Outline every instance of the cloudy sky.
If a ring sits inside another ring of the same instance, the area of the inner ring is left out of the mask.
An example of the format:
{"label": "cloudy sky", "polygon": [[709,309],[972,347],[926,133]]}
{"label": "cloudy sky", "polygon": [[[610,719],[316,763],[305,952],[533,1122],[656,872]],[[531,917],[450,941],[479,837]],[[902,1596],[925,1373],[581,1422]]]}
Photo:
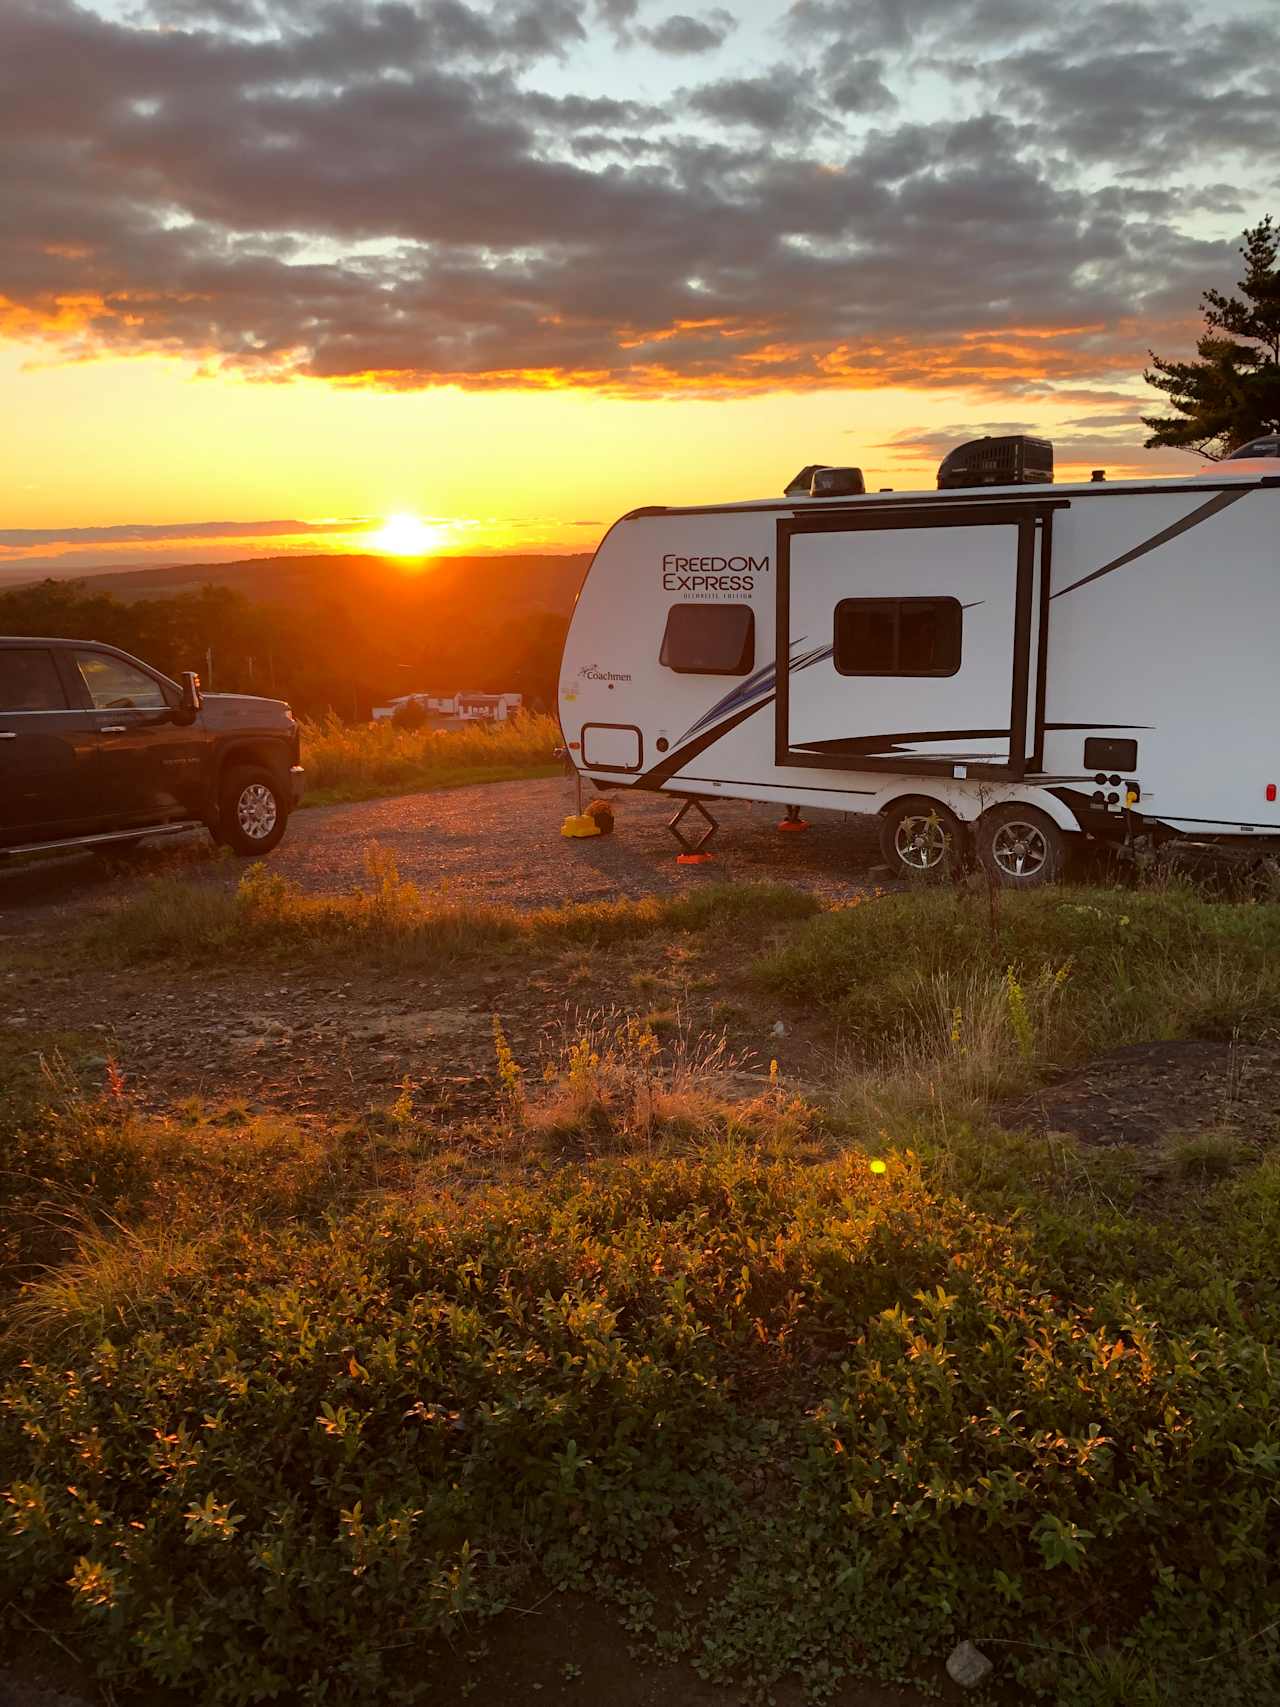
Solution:
{"label": "cloudy sky", "polygon": [[652,0],[0,0],[0,377],[7,403],[0,419],[0,570],[228,557],[293,548],[345,549],[393,510],[429,517],[447,549],[588,548],[615,514],[636,504],[767,495],[810,460],[860,462],[873,485],[930,484],[941,447],[978,432],[1033,427],[1055,438],[1060,468],[1190,472],[1185,455],[1141,452],[1144,354],[1189,349],[1202,287],[1232,283],[1241,227],[1280,204],[1280,11],[1271,0],[1223,0],[1215,7],[1105,0],[761,0],[683,10]]}

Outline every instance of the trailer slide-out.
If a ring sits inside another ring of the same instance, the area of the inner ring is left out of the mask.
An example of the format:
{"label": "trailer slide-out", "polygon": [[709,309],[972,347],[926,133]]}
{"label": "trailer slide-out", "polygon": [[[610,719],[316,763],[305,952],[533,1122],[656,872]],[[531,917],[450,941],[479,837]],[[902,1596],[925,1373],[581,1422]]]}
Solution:
{"label": "trailer slide-out", "polygon": [[[886,857],[904,871],[927,871],[947,862],[973,838],[979,857],[1001,881],[1027,886],[1056,876],[1073,835],[1128,841],[1140,836],[1280,844],[1280,462],[1227,462],[1196,478],[1061,485],[1027,484],[634,510],[614,524],[598,548],[576,604],[562,659],[558,709],[566,744],[582,776],[600,788],[635,788],[706,800],[724,797],[881,814]],[[813,490],[840,489],[818,472]]]}

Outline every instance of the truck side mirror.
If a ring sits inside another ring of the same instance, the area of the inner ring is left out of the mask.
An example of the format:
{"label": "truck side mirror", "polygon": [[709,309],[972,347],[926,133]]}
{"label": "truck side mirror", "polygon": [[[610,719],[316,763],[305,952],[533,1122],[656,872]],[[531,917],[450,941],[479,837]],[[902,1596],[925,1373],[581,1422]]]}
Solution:
{"label": "truck side mirror", "polygon": [[194,720],[202,705],[202,697],[199,676],[194,672],[183,672],[181,679],[181,698],[180,702],[181,720],[188,723]]}

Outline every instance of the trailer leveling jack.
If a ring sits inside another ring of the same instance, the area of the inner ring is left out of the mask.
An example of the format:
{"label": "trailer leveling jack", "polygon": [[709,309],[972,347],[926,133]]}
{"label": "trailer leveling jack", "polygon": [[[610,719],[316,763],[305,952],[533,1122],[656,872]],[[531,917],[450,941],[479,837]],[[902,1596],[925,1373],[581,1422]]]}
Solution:
{"label": "trailer leveling jack", "polygon": [[[705,850],[719,827],[716,819],[708,812],[700,799],[691,797],[684,800],[680,808],[670,820],[667,827],[681,849],[677,859],[681,863],[707,862],[715,856]],[[705,822],[705,827],[696,840],[691,840],[681,828],[682,821],[688,812],[695,808]]]}

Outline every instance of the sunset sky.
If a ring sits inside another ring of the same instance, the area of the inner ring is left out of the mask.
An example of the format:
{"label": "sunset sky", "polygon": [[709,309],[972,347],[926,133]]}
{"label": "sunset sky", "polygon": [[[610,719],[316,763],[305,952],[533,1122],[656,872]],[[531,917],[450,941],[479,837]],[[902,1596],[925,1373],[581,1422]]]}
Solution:
{"label": "sunset sky", "polygon": [[1280,207],[1280,8],[1271,0],[1205,5],[975,0],[786,0],[677,10],[666,0],[93,0],[0,0],[0,458],[0,582],[81,568],[364,548],[392,513],[420,517],[444,551],[590,549],[615,515],[638,504],[767,496],[809,461],[860,463],[871,486],[931,485],[942,448],[983,431],[1033,429],[1055,439],[1059,472],[1194,472],[1192,457],[1141,451],[1145,352],[1190,352],[1202,287],[1233,283],[1242,226]]}

